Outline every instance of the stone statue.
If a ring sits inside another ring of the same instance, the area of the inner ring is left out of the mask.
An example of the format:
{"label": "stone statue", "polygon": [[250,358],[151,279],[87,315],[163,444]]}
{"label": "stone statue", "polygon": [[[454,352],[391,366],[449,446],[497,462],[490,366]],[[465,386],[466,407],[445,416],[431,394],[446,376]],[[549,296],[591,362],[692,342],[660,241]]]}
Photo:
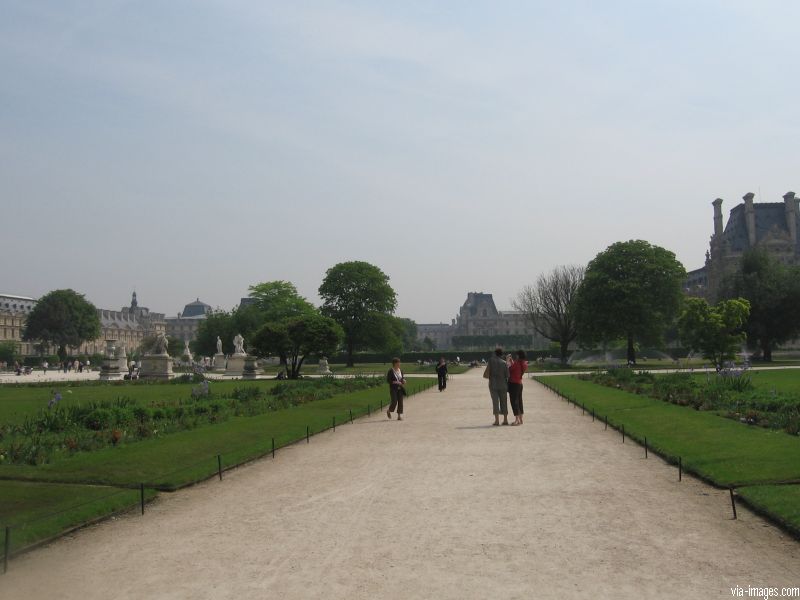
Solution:
{"label": "stone statue", "polygon": [[239,355],[245,354],[244,345],[244,339],[241,335],[237,333],[233,340],[234,348],[234,354],[241,354]]}
{"label": "stone statue", "polygon": [[217,335],[216,344],[216,353],[218,354],[222,354],[222,342],[221,338]]}
{"label": "stone statue", "polygon": [[167,348],[168,350],[168,339],[164,332],[160,332],[156,338],[153,347],[153,353],[157,355],[168,355]]}
{"label": "stone statue", "polygon": [[185,340],[184,351],[184,355],[187,356],[191,356],[191,352],[189,346],[189,341],[187,340]]}

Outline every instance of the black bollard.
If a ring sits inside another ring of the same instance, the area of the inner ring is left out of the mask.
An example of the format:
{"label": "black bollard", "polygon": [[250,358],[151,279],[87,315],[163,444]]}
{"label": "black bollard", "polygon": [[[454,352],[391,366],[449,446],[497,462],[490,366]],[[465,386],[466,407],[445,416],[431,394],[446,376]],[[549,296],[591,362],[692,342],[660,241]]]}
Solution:
{"label": "black bollard", "polygon": [[144,515],[145,505],[145,496],[144,483],[140,483],[140,496],[141,514]]}
{"label": "black bollard", "polygon": [[333,416],[332,421],[333,430],[335,433],[336,427],[336,423],[335,416]]}
{"label": "black bollard", "polygon": [[604,430],[607,430],[608,426],[608,421],[607,416],[604,416],[604,424],[605,422]]}
{"label": "black bollard", "polygon": [[11,527],[6,525],[5,530],[4,555],[4,573],[6,573],[8,569],[8,564],[10,556]]}
{"label": "black bollard", "polygon": [[593,407],[592,412],[592,422],[596,421],[595,420],[595,411]]}
{"label": "black bollard", "polygon": [[645,437],[644,439],[645,455],[646,460],[648,457],[648,446],[647,437]]}
{"label": "black bollard", "polygon": [[625,432],[624,423],[623,425],[621,425],[622,441],[623,445],[625,442]]}
{"label": "black bollard", "polygon": [[353,418],[352,409],[349,410],[350,421],[351,425],[353,422]]}
{"label": "black bollard", "polygon": [[585,406],[582,402],[581,406],[582,410],[582,416],[585,415]]}
{"label": "black bollard", "polygon": [[273,436],[272,441],[272,457],[274,460],[275,456],[275,440]]}
{"label": "black bollard", "polygon": [[679,473],[679,482],[682,481],[682,457],[679,457],[678,463]]}
{"label": "black bollard", "polygon": [[306,432],[307,443],[309,443],[310,437],[310,429],[308,425],[307,427],[307,434]]}
{"label": "black bollard", "polygon": [[735,502],[734,492],[733,487],[730,487],[729,490],[730,497],[733,514],[733,520],[737,520],[737,512]]}
{"label": "black bollard", "polygon": [[218,473],[219,479],[221,482],[222,478],[222,467],[221,454],[217,454],[218,464]]}

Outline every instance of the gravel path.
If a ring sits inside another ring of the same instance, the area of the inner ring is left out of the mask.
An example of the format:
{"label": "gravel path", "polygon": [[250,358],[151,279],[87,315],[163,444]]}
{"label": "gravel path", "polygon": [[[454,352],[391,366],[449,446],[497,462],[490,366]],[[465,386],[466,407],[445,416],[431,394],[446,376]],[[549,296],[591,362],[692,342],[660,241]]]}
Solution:
{"label": "gravel path", "polygon": [[203,598],[345,598],[349,599],[466,598],[731,598],[731,586],[800,586],[800,545],[743,508],[733,522],[727,494],[689,478],[678,484],[675,469],[654,458],[644,459],[642,449],[585,417],[534,382],[525,383],[526,423],[523,427],[491,427],[490,401],[478,368],[453,378],[444,394],[432,390],[410,399],[402,423],[374,415],[279,452],[275,460],[266,459],[228,474],[223,482],[211,481],[162,498],[150,505],[144,517],[134,513],[90,528],[13,561],[8,574],[0,577],[0,597],[13,599]]}

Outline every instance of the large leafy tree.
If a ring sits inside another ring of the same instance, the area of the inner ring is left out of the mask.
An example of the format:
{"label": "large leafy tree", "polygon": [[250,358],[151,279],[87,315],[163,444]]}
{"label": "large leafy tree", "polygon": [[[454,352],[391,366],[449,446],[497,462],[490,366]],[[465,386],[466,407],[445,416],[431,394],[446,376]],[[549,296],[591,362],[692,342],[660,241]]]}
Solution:
{"label": "large leafy tree", "polygon": [[267,322],[255,334],[250,350],[260,356],[269,356],[282,355],[287,357],[287,369],[289,378],[294,379],[298,378],[305,359],[311,355],[328,355],[334,352],[340,344],[344,335],[340,326],[332,319],[321,315],[315,311],[301,316],[287,318],[278,322]]}
{"label": "large leafy tree", "polygon": [[70,289],[51,291],[40,299],[28,315],[23,335],[23,340],[43,342],[57,346],[59,359],[64,360],[67,355],[67,347],[78,347],[84,342],[98,338],[102,332],[96,307],[82,295]]}
{"label": "large leafy tree", "polygon": [[525,314],[536,331],[545,338],[559,343],[561,364],[566,364],[569,354],[569,346],[577,337],[577,326],[575,312],[575,300],[585,272],[585,267],[576,265],[557,267],[547,274],[541,274],[533,285],[525,286],[512,303],[515,309]]}
{"label": "large leafy tree", "polygon": [[588,265],[576,299],[575,312],[579,337],[583,343],[607,342],[620,338],[626,341],[628,362],[636,362],[636,343],[656,343],[660,341],[665,330],[677,316],[683,298],[682,285],[686,275],[685,269],[670,251],[641,240],[614,243],[594,258]]}
{"label": "large leafy tree", "polygon": [[255,300],[255,305],[260,311],[265,322],[277,322],[287,318],[310,314],[315,311],[314,306],[299,294],[294,284],[286,281],[277,280],[257,284],[249,287],[249,296]]}
{"label": "large leafy tree", "polygon": [[376,343],[375,335],[376,327],[385,321],[380,317],[392,314],[396,307],[396,293],[389,284],[389,277],[379,268],[369,263],[361,261],[351,261],[338,264],[328,270],[319,289],[319,295],[323,299],[322,312],[339,323],[344,332],[348,366],[353,366],[355,350],[374,347]]}
{"label": "large leafy tree", "polygon": [[745,340],[744,326],[747,320],[750,309],[749,301],[741,298],[724,300],[711,307],[703,298],[687,298],[678,321],[678,328],[682,342],[694,351],[701,351],[704,357],[712,361],[718,370],[722,367],[724,361],[733,359]]}
{"label": "large leafy tree", "polygon": [[722,295],[726,298],[742,297],[748,300],[750,305],[749,317],[745,329],[749,345],[760,348],[764,360],[771,361],[773,348],[777,345],[796,338],[800,333],[800,269],[783,265],[772,258],[764,250],[754,249],[745,253],[742,259],[740,270],[726,279],[722,287]]}

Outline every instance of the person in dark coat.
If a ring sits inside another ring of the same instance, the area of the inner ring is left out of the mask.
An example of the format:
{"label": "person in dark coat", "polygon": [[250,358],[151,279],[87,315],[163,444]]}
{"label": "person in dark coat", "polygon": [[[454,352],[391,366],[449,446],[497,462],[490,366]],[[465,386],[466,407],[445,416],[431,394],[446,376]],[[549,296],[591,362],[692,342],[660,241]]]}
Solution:
{"label": "person in dark coat", "polygon": [[446,361],[444,357],[441,357],[437,366],[436,367],[437,376],[438,380],[438,388],[441,393],[446,387],[448,370]]}
{"label": "person in dark coat", "polygon": [[391,420],[391,413],[397,410],[397,420],[402,420],[403,410],[403,399],[406,394],[405,385],[406,381],[400,368],[400,359],[395,357],[392,361],[392,366],[387,373],[387,383],[389,384],[390,398],[390,405],[387,411],[387,417]]}

